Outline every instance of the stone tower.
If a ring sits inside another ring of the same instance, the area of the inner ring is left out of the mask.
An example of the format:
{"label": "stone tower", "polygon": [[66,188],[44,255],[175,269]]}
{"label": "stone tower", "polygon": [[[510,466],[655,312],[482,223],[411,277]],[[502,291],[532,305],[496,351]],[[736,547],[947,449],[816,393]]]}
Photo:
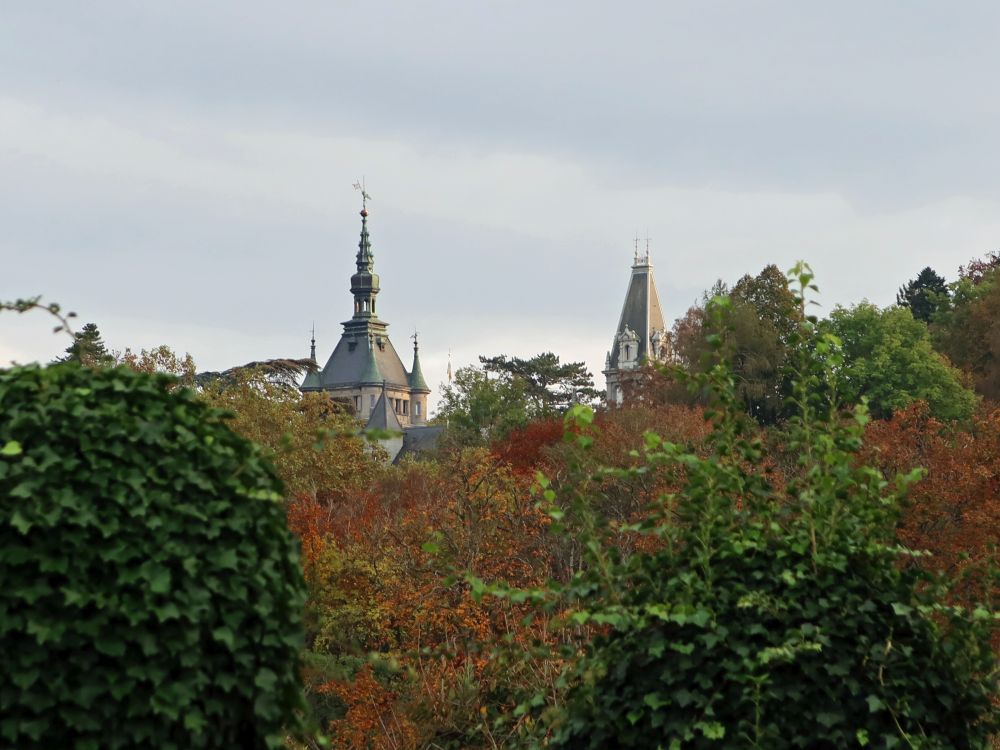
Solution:
{"label": "stone tower", "polygon": [[[395,430],[424,425],[427,419],[427,400],[430,392],[421,370],[417,337],[413,335],[413,357],[410,371],[405,368],[388,335],[388,324],[377,316],[377,297],[380,290],[379,277],[374,271],[374,256],[367,223],[369,214],[365,204],[360,214],[362,218],[361,233],[356,260],[356,272],[351,276],[350,291],[353,298],[353,317],[344,323],[342,336],[323,368],[307,375],[301,386],[302,391],[325,391],[332,397],[351,405],[357,417],[372,427]],[[315,339],[311,347],[312,357],[315,361]]]}
{"label": "stone tower", "polygon": [[624,385],[630,375],[645,362],[665,360],[668,354],[667,332],[653,275],[648,247],[645,255],[635,254],[628,286],[620,318],[610,350],[607,355],[604,372],[607,384],[606,403],[610,406],[623,404],[625,392]]}

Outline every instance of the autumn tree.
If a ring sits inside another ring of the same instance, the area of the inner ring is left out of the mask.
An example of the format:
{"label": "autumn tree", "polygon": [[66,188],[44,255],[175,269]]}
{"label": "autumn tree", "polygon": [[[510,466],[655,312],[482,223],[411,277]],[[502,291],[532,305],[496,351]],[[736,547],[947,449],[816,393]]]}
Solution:
{"label": "autumn tree", "polygon": [[897,304],[904,307],[908,307],[915,319],[928,323],[941,305],[946,302],[949,295],[948,287],[945,279],[929,267],[925,267],[916,278],[909,281],[898,290],[896,298]]}
{"label": "autumn tree", "polygon": [[172,375],[177,378],[177,384],[190,387],[195,386],[196,367],[193,359],[189,353],[181,356],[165,345],[148,350],[144,349],[136,352],[127,347],[123,352],[113,352],[113,357],[115,364],[123,365],[139,372],[152,373],[162,373]]}
{"label": "autumn tree", "polygon": [[888,418],[896,411],[920,399],[930,404],[931,413],[940,419],[967,419],[976,407],[976,395],[964,387],[961,373],[933,349],[926,325],[915,319],[907,307],[892,307],[882,310],[869,303],[862,303],[850,308],[837,307],[823,325],[824,329],[837,336],[843,344],[844,364],[839,384],[846,404],[858,403],[861,398],[867,398],[873,417]]}
{"label": "autumn tree", "polygon": [[916,403],[896,412],[890,420],[872,422],[866,430],[864,456],[866,461],[880,468],[886,478],[920,469],[926,472],[925,478],[912,487],[902,508],[897,534],[901,543],[914,550],[931,552],[929,556],[914,557],[913,562],[927,569],[943,573],[956,582],[953,594],[958,603],[971,607],[977,602],[996,598],[995,582],[988,578],[989,565],[997,563],[995,545],[1000,536],[1000,408],[975,415],[968,425],[943,422],[933,417],[926,403]]}
{"label": "autumn tree", "polygon": [[366,486],[380,470],[384,455],[379,447],[360,438],[360,426],[352,416],[341,411],[324,393],[303,393],[275,382],[264,372],[252,369],[242,369],[223,379],[215,379],[201,390],[201,399],[232,414],[230,425],[235,432],[265,448],[284,483],[288,497],[304,496],[332,500],[345,498],[357,488]]}

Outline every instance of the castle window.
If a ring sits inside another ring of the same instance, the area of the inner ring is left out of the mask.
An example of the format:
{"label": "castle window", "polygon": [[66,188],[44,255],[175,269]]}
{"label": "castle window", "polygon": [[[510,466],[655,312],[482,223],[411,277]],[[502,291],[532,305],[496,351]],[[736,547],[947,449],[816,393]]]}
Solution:
{"label": "castle window", "polygon": [[354,404],[356,413],[360,413],[361,405],[361,396],[357,395],[354,398]]}
{"label": "castle window", "polygon": [[371,394],[373,395],[370,395],[370,404],[369,406],[370,410],[375,408],[375,395]]}
{"label": "castle window", "polygon": [[403,400],[402,403],[402,411],[403,415],[408,415],[408,409],[409,401],[407,400]]}
{"label": "castle window", "polygon": [[417,401],[415,403],[415,416],[419,417],[421,414],[421,402]]}

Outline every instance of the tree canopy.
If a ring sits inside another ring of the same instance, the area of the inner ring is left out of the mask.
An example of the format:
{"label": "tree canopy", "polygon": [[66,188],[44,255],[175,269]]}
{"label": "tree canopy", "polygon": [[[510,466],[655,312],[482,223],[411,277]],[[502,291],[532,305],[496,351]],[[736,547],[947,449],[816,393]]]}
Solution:
{"label": "tree canopy", "polygon": [[837,307],[823,327],[838,337],[843,345],[844,363],[840,386],[844,400],[849,404],[857,403],[862,397],[867,397],[872,414],[879,418],[888,418],[897,410],[919,400],[927,401],[933,415],[942,419],[965,419],[971,415],[976,405],[976,395],[964,386],[962,374],[933,349],[926,324],[915,319],[907,307],[892,307],[881,310],[871,303],[862,303],[850,308]]}
{"label": "tree canopy", "polygon": [[529,402],[531,416],[542,418],[560,414],[574,403],[589,403],[600,398],[601,392],[594,387],[593,377],[583,362],[573,362],[561,363],[558,356],[550,352],[545,352],[526,359],[503,355],[479,358],[485,371],[520,383]]}
{"label": "tree canopy", "polygon": [[[719,336],[731,361],[739,393],[747,413],[763,424],[774,424],[784,412],[785,374],[788,341],[798,323],[800,316],[784,275],[775,265],[768,265],[757,276],[744,275],[730,291],[719,281],[711,292],[706,292],[702,303],[693,307],[674,326],[672,336],[679,363],[690,373],[705,371],[711,351],[710,336]],[[705,307],[713,299],[726,299],[726,304],[718,322],[713,324],[705,313]]]}
{"label": "tree canopy", "polygon": [[929,267],[925,267],[916,278],[909,281],[899,289],[896,299],[899,305],[909,308],[914,318],[926,323],[930,321],[937,309],[946,302],[949,295],[949,290],[945,279]]}
{"label": "tree canopy", "polygon": [[65,356],[58,361],[65,362],[77,362],[86,366],[95,367],[110,366],[115,363],[114,357],[108,352],[97,325],[92,322],[84,325],[81,330],[73,334],[74,341],[65,351]]}
{"label": "tree canopy", "polygon": [[484,369],[470,366],[457,369],[453,382],[444,385],[441,391],[439,405],[435,419],[446,424],[455,442],[464,445],[486,445],[527,424],[532,405],[527,396],[524,381],[508,377],[492,376]]}
{"label": "tree canopy", "polygon": [[951,297],[934,315],[931,325],[932,339],[937,349],[949,357],[952,362],[970,374],[978,392],[995,401],[1000,401],[1000,255],[992,254],[985,259],[974,261],[962,269],[959,280],[951,285]]}

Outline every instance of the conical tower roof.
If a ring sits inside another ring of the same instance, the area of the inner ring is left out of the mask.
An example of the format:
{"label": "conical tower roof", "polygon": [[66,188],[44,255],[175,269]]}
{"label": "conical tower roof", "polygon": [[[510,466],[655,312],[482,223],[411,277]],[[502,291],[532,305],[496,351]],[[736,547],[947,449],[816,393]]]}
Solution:
{"label": "conical tower roof", "polygon": [[381,375],[376,357],[373,336],[369,335],[367,338],[367,360],[364,372],[360,378],[360,383],[365,384],[372,384],[385,383]]}
{"label": "conical tower roof", "polygon": [[408,377],[409,384],[412,390],[430,393],[430,390],[423,375],[420,363],[417,336],[416,331],[413,336],[414,344],[414,350],[412,367]]}
{"label": "conical tower roof", "polygon": [[619,345],[618,336],[627,331],[633,332],[638,340],[638,361],[650,357],[650,339],[653,331],[664,331],[666,327],[653,275],[653,268],[648,249],[644,256],[636,254],[624,303],[608,360],[608,367],[615,368],[619,359]]}
{"label": "conical tower roof", "polygon": [[397,432],[402,432],[403,428],[392,406],[391,400],[387,397],[385,389],[385,384],[383,384],[382,392],[378,400],[373,408],[365,429],[374,429],[389,430]]}

